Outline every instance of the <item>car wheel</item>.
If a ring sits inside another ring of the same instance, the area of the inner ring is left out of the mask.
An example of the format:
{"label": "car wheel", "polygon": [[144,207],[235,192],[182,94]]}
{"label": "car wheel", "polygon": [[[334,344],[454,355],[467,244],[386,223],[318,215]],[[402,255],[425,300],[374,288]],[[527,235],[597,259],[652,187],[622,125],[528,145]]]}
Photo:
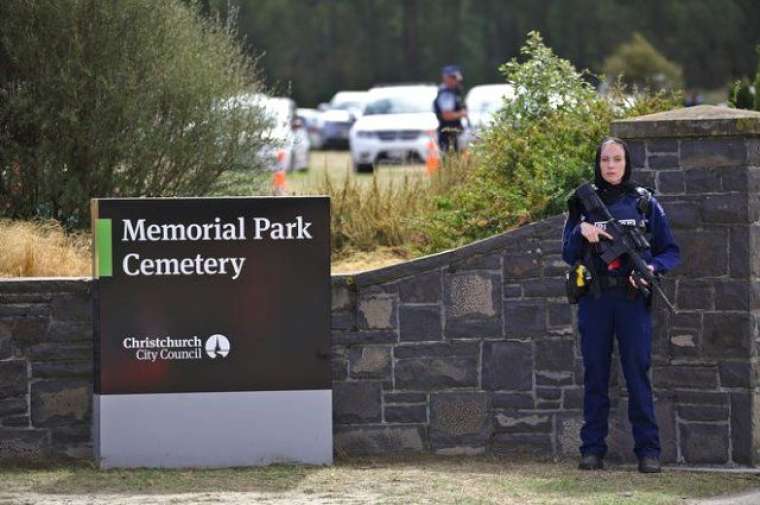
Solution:
{"label": "car wheel", "polygon": [[374,164],[372,163],[355,163],[354,166],[354,171],[358,173],[372,173],[374,170]]}

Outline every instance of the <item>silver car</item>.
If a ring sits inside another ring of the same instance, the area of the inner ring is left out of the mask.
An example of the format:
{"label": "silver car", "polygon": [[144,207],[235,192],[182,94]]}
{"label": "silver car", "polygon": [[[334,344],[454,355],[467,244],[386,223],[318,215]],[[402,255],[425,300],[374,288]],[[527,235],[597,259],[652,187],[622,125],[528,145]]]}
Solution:
{"label": "silver car", "polygon": [[329,104],[321,106],[322,112],[321,116],[323,147],[327,149],[332,148],[347,148],[349,141],[349,130],[356,120],[362,115],[366,102],[368,93],[364,91],[340,91],[334,95]]}

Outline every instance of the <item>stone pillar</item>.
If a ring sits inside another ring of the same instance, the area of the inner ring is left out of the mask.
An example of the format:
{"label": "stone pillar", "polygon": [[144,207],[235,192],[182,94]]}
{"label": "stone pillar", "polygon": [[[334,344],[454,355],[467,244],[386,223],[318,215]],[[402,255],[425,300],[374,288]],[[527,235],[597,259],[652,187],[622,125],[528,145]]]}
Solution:
{"label": "stone pillar", "polygon": [[[655,309],[656,325],[653,346],[653,382],[663,443],[663,458],[691,464],[728,464],[757,465],[760,460],[760,382],[758,378],[758,322],[760,318],[760,216],[760,113],[712,106],[700,106],[613,122],[611,133],[628,141],[631,148],[635,180],[654,189],[667,214],[682,251],[683,263],[667,280],[666,288],[678,311],[672,315],[661,304]],[[628,432],[625,426],[612,434]],[[625,425],[622,414],[617,412],[618,420]]]}

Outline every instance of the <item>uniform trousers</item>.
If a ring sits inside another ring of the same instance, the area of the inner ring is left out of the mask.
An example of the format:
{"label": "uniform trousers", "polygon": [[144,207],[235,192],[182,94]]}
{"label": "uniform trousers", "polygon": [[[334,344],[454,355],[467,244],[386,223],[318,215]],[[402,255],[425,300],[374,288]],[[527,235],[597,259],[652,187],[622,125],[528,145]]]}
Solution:
{"label": "uniform trousers", "polygon": [[446,128],[438,130],[438,144],[440,152],[444,154],[451,150],[455,151],[459,151],[458,141],[458,137],[461,132],[461,130],[454,128]]}
{"label": "uniform trousers", "polygon": [[632,300],[628,295],[628,289],[621,286],[603,290],[598,298],[591,293],[583,296],[579,302],[578,317],[584,368],[584,424],[581,430],[581,453],[603,456],[607,453],[606,441],[610,403],[608,391],[614,335],[617,339],[620,357],[629,397],[628,408],[628,417],[631,424],[635,443],[634,450],[638,458],[647,457],[659,457],[660,446],[651,388],[648,372],[651,364],[651,349],[652,327],[650,311],[644,297],[638,294]]}

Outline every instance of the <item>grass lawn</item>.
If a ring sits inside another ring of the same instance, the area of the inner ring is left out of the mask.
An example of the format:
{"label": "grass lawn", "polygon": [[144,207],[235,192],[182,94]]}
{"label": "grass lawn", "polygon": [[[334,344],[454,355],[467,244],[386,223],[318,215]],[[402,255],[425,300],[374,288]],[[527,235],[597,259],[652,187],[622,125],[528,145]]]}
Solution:
{"label": "grass lawn", "polygon": [[[352,178],[361,184],[368,185],[372,184],[373,174],[358,174],[353,171],[349,151],[311,151],[308,171],[289,174],[287,180],[289,193],[306,194],[322,186],[325,176],[329,177],[335,186],[341,187],[347,178]],[[403,165],[379,165],[374,171],[380,185],[396,184],[403,181],[405,177],[412,179],[422,178],[426,177],[425,166],[418,164],[407,164]]]}
{"label": "grass lawn", "polygon": [[[325,186],[325,178],[329,177],[332,185],[338,188],[342,187],[347,179],[351,179],[366,187],[372,184],[373,176],[377,178],[378,184],[384,186],[403,183],[404,179],[414,180],[427,177],[425,166],[417,164],[395,165],[381,165],[376,168],[374,174],[355,173],[352,168],[349,151],[311,151],[309,169],[302,172],[291,172],[286,175],[286,193],[296,195],[313,194]],[[263,194],[271,194],[271,177],[268,173],[263,179],[256,179],[247,171],[230,171],[223,174],[211,195],[224,196],[253,196]]]}
{"label": "grass lawn", "polygon": [[490,456],[470,457],[442,457],[423,455],[402,457],[340,459],[332,466],[274,465],[260,468],[178,471],[162,470],[122,470],[100,471],[88,466],[72,466],[33,469],[0,467],[0,504],[21,503],[49,503],[77,505],[100,503],[119,504],[153,503],[263,503],[275,505],[317,503],[322,504],[504,504],[511,505],[552,504],[602,505],[625,504],[650,505],[683,504],[697,498],[740,492],[760,487],[760,476],[747,474],[729,474],[668,471],[660,475],[640,475],[632,467],[614,467],[602,472],[582,472],[575,469],[576,461],[547,462],[507,459]]}

